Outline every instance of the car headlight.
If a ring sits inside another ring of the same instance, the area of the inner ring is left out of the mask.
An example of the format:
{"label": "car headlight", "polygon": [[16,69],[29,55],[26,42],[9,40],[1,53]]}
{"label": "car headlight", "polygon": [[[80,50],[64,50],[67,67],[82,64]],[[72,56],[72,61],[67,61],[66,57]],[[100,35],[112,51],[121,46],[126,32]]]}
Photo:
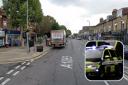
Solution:
{"label": "car headlight", "polygon": [[96,46],[92,46],[92,49],[95,50],[96,50]]}
{"label": "car headlight", "polygon": [[99,71],[98,67],[94,65],[88,65],[85,67],[96,71],[97,73]]}
{"label": "car headlight", "polygon": [[99,72],[99,69],[94,70],[97,72]]}

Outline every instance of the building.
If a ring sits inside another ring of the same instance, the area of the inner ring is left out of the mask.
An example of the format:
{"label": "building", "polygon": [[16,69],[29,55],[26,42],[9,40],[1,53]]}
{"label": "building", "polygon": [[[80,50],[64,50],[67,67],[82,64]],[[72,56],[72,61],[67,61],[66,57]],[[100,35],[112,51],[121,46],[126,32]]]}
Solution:
{"label": "building", "polygon": [[[100,22],[95,26],[92,27],[94,28],[90,30],[92,31],[88,30],[83,30],[83,31],[94,35],[94,37],[100,37],[98,36],[103,37],[100,39],[116,39],[120,40],[125,43],[128,43],[128,38],[127,40],[128,32],[128,7],[123,8],[119,9],[120,10],[115,9],[112,11],[112,15],[108,15],[107,17],[108,18],[104,20],[103,18],[100,18]],[[100,38],[96,38],[94,39],[98,39]]]}
{"label": "building", "polygon": [[4,32],[3,29],[7,27],[7,18],[2,8],[0,8],[0,47],[3,46],[5,46],[6,42],[5,44],[6,40],[5,30]]}

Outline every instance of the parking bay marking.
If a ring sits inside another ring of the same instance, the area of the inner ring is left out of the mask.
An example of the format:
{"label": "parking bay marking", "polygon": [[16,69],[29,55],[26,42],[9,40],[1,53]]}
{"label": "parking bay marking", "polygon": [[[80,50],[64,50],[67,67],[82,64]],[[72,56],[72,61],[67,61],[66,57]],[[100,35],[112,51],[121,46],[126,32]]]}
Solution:
{"label": "parking bay marking", "polygon": [[60,66],[72,69],[73,61],[71,56],[63,56],[62,55],[61,62]]}
{"label": "parking bay marking", "polygon": [[22,62],[21,65],[25,64],[27,62]]}
{"label": "parking bay marking", "polygon": [[107,85],[108,85],[110,84],[106,81],[103,82]]}
{"label": "parking bay marking", "polygon": [[10,81],[12,79],[8,78],[7,79],[0,84],[0,85],[4,85]]}
{"label": "parking bay marking", "polygon": [[9,71],[5,74],[10,74],[15,71],[13,69]]}
{"label": "parking bay marking", "polygon": [[20,70],[24,70],[26,67],[26,66],[24,66],[20,68],[22,69]]}
{"label": "parking bay marking", "polygon": [[0,82],[3,78],[4,80],[4,77],[0,77]]}
{"label": "parking bay marking", "polygon": [[124,79],[128,81],[128,77],[125,73],[124,75]]}
{"label": "parking bay marking", "polygon": [[19,65],[14,68],[17,69],[21,67],[21,65]]}
{"label": "parking bay marking", "polygon": [[17,71],[12,75],[15,76],[21,71]]}

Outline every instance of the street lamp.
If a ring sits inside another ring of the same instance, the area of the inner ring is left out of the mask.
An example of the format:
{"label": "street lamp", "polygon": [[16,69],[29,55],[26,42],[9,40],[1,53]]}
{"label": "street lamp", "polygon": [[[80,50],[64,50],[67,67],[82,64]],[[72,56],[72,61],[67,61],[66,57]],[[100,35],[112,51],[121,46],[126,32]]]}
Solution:
{"label": "street lamp", "polygon": [[[29,43],[29,33],[27,32],[26,34],[27,36],[26,35],[27,39],[27,51],[30,52]],[[28,31],[28,0],[27,1],[27,19],[26,17],[27,21],[27,29]]]}

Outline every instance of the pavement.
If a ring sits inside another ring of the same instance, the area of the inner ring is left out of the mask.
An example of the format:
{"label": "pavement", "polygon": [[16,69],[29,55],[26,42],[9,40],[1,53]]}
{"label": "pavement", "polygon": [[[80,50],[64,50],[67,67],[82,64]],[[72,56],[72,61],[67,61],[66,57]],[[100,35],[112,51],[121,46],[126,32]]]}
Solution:
{"label": "pavement", "polygon": [[120,81],[90,81],[85,78],[84,69],[84,57],[85,59],[84,50],[84,45],[82,41],[80,40],[71,39],[70,41],[69,39],[67,46],[64,48],[58,48],[50,49],[50,51],[49,53],[45,55],[40,55],[42,56],[38,59],[34,61],[30,62],[26,62],[20,63],[16,65],[11,67],[5,74],[0,76],[0,85],[127,85],[128,83],[128,78],[126,73],[128,70],[128,61],[123,62],[125,63],[124,75],[125,74],[126,76]]}
{"label": "pavement", "polygon": [[29,50],[25,47],[16,47],[4,48],[0,48],[0,64],[13,63],[27,61],[33,59],[34,59],[43,53],[49,50],[49,47],[45,46],[44,45],[44,49],[43,52],[36,52],[36,48],[34,47],[32,47],[30,48],[30,52],[27,51]]}

